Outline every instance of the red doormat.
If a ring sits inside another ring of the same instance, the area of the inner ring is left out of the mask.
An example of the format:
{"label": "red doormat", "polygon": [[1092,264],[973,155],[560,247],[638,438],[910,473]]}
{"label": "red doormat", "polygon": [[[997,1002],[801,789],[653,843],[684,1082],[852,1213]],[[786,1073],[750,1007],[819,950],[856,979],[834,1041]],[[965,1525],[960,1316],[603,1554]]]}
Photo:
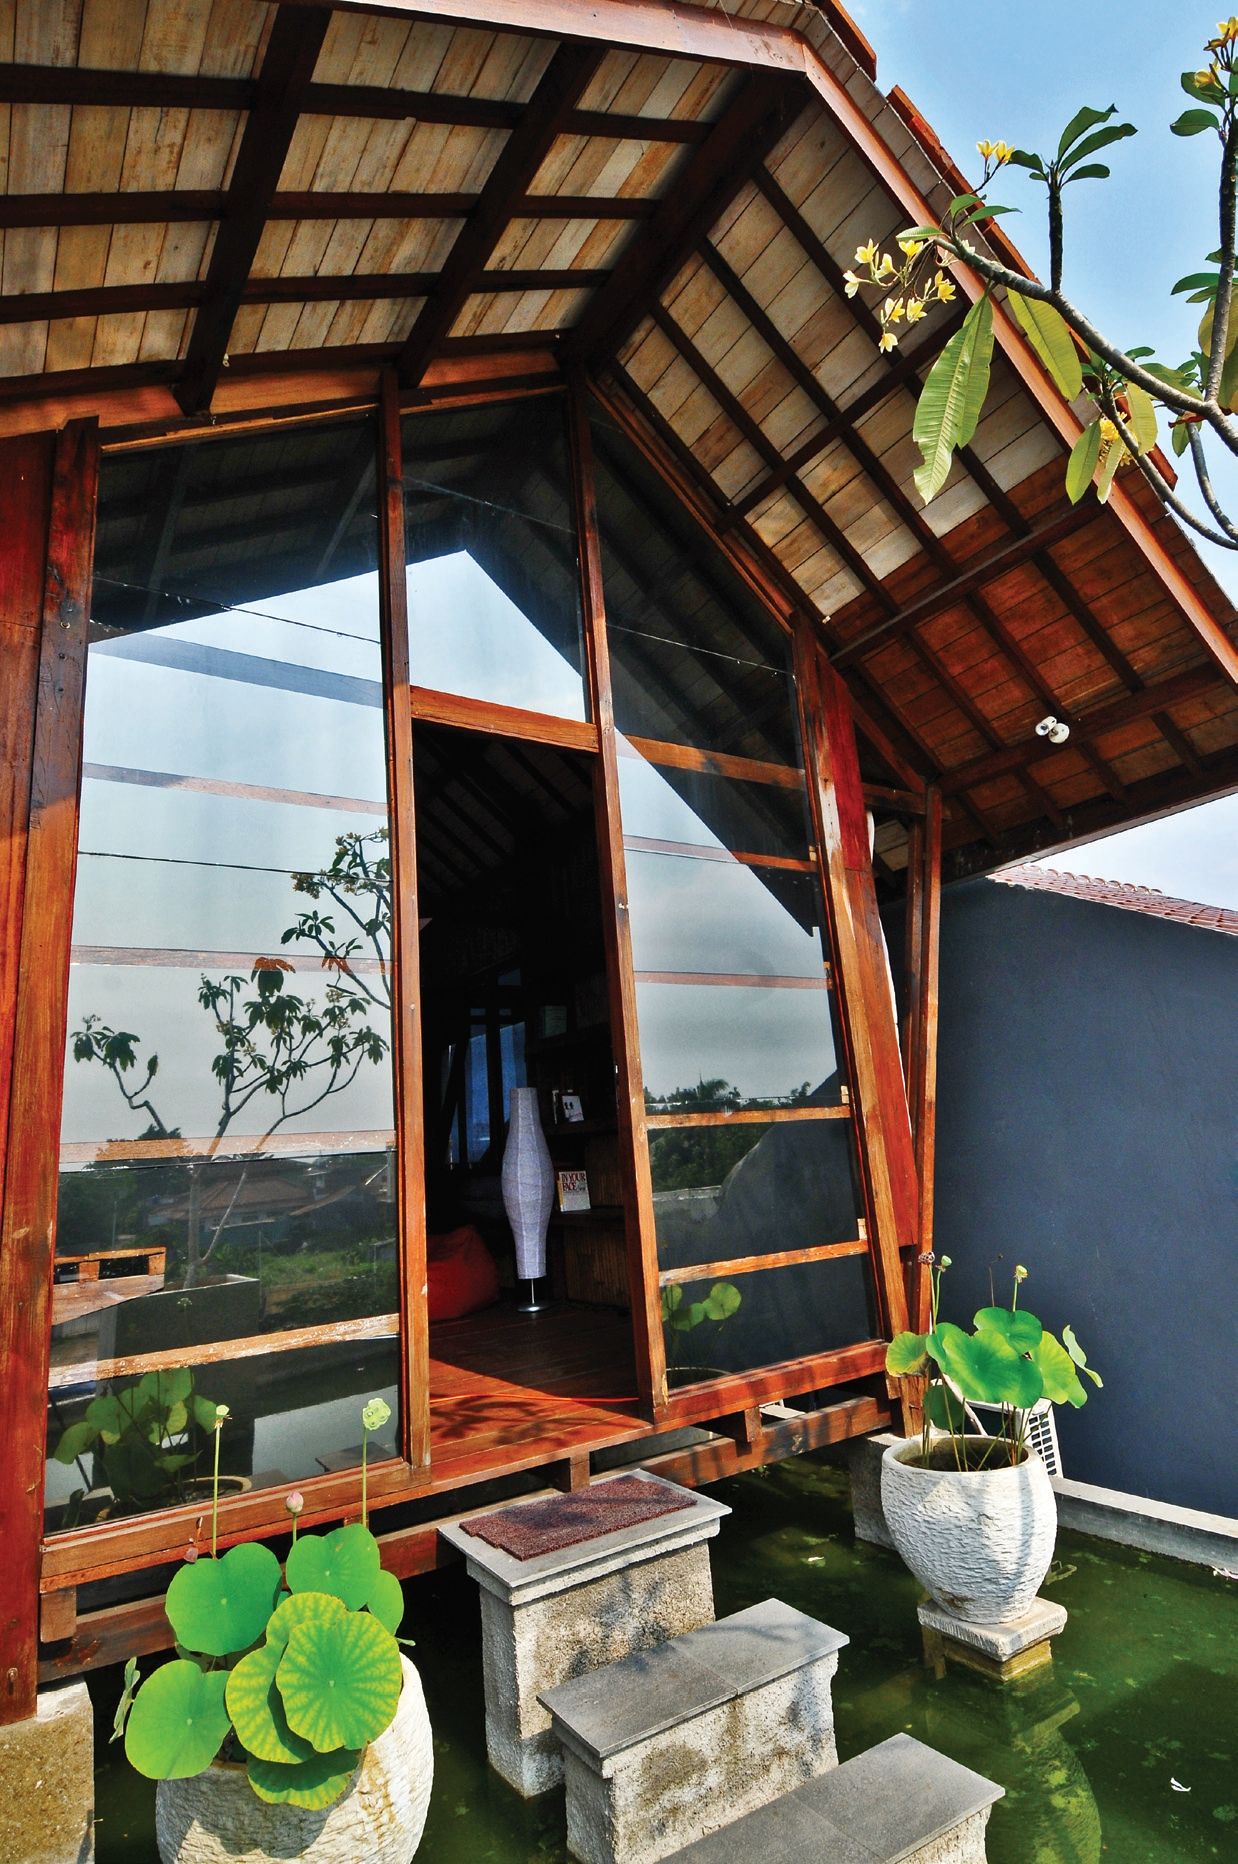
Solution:
{"label": "red doormat", "polygon": [[692,1506],[695,1497],[676,1492],[644,1477],[621,1477],[583,1491],[529,1503],[461,1523],[463,1530],[521,1560],[532,1559]]}

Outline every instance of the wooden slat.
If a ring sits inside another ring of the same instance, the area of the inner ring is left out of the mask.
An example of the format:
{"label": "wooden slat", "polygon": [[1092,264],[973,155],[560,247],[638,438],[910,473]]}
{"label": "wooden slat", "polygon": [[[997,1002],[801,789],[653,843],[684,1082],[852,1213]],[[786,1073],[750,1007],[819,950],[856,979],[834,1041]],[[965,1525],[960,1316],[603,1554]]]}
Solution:
{"label": "wooden slat", "polygon": [[401,1300],[401,1418],[405,1458],[414,1469],[427,1469],[430,1463],[429,1362],[426,1249],[425,1146],[417,855],[410,686],[401,418],[394,372],[383,376],[379,418],[379,508],[381,567],[380,583],[392,885],[392,1032],[398,1186],[397,1205]]}
{"label": "wooden slat", "polygon": [[260,1136],[229,1135],[122,1141],[107,1139],[63,1143],[60,1149],[61,1164],[66,1166],[108,1162],[217,1160],[261,1156],[294,1156],[384,1150],[396,1142],[393,1128],[343,1131],[276,1133]]}
{"label": "wooden slat", "polygon": [[[15,228],[187,222],[222,219],[230,197],[219,190],[128,190],[118,193],[87,192],[0,195],[0,229]],[[295,220],[464,219],[476,208],[479,195],[459,192],[296,190],[276,192],[271,200],[267,221]],[[525,195],[512,204],[512,218],[585,221],[626,221],[651,217],[659,205],[656,199],[637,195],[625,196]]]}
{"label": "wooden slat", "polygon": [[96,1357],[60,1356],[51,1367],[47,1386],[53,1390],[153,1372],[257,1358],[362,1340],[393,1338],[400,1334],[401,1316],[397,1313],[326,1323],[224,1340],[220,1339],[120,1356]]}
{"label": "wooden slat", "polygon": [[738,851],[707,844],[683,842],[625,834],[624,845],[629,852],[657,854],[680,858],[704,860],[720,864],[735,864],[811,874],[817,871],[815,860]]}
{"label": "wooden slat", "polygon": [[415,718],[428,722],[561,746],[573,750],[596,753],[598,747],[598,732],[595,724],[465,698],[431,689],[413,686],[410,690],[411,715]]}
{"label": "wooden slat", "polygon": [[865,1342],[788,1362],[774,1369],[762,1369],[705,1382],[670,1394],[665,1420],[677,1424],[695,1423],[720,1415],[745,1403],[760,1402],[842,1383],[877,1373],[884,1368],[885,1342]]}
{"label": "wooden slat", "polygon": [[751,1124],[758,1125],[801,1123],[807,1121],[850,1119],[851,1106],[845,1102],[834,1106],[800,1106],[759,1109],[754,1108],[697,1112],[666,1112],[648,1111],[645,1124],[651,1130],[717,1127]]}
{"label": "wooden slat", "polygon": [[[42,484],[41,509],[22,511],[31,531],[22,539],[9,533],[2,553],[9,574],[19,570],[19,586],[8,590],[19,613],[32,592],[25,578],[37,571],[40,609],[37,693],[14,694],[19,715],[34,720],[17,781],[28,781],[28,808],[17,819],[11,856],[25,860],[21,888],[20,944],[14,996],[2,1006],[12,1033],[11,1081],[20,1087],[10,1109],[0,1224],[0,1353],[7,1448],[0,1473],[0,1538],[5,1550],[5,1605],[0,1617],[0,1724],[29,1718],[36,1709],[37,1594],[44,1480],[46,1397],[57,1201],[57,1154],[63,1081],[72,900],[76,859],[83,700],[98,464],[97,426],[78,421],[42,444],[51,467],[27,460],[32,485]],[[29,539],[46,540],[43,562],[30,561]]]}
{"label": "wooden slat", "polygon": [[746,1257],[728,1259],[661,1271],[659,1277],[660,1286],[684,1285],[696,1282],[815,1263],[859,1255],[869,1255],[869,1246],[866,1240],[856,1239],[851,1241]]}
{"label": "wooden slat", "polygon": [[632,736],[618,738],[618,756],[637,756],[655,765],[696,771],[708,775],[799,791],[803,783],[803,771],[797,768],[669,742]]}
{"label": "wooden slat", "polygon": [[828,966],[821,977],[786,976],[779,975],[642,970],[633,973],[637,984],[663,984],[693,986],[823,990],[829,988]]}
{"label": "wooden slat", "polygon": [[436,288],[419,313],[400,352],[396,366],[400,382],[407,387],[418,386],[442,339],[446,337],[478,280],[518,200],[525,195],[580,94],[601,62],[601,49],[567,45],[556,51],[481,191],[478,200],[443,265]]}
{"label": "wooden slat", "polygon": [[183,410],[190,414],[209,408],[224,361],[233,324],[312,77],[331,18],[329,7],[281,9],[274,17],[257,82],[258,89],[235,160],[225,213],[217,234],[206,279],[206,300],[197,314],[176,395]]}

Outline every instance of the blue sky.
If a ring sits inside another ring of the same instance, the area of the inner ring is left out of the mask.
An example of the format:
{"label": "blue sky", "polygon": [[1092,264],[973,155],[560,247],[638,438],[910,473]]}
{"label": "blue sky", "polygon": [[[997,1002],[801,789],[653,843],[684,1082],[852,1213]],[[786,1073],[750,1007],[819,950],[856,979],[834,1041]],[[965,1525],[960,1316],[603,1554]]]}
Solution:
{"label": "blue sky", "polygon": [[[875,47],[881,88],[902,85],[967,175],[979,173],[975,142],[983,138],[1041,149],[1054,147],[1061,130],[1080,105],[1117,106],[1140,133],[1110,150],[1111,181],[1079,183],[1068,199],[1064,287],[1101,327],[1121,342],[1153,344],[1164,361],[1180,362],[1191,346],[1197,313],[1168,294],[1174,280],[1198,267],[1217,242],[1215,215],[1216,144],[1210,137],[1175,139],[1167,126],[1187,105],[1178,73],[1204,64],[1203,48],[1223,10],[1211,0],[950,0],[847,0],[849,10]],[[1238,796],[1064,853],[1052,865],[1148,885],[1198,900],[1238,908]],[[1024,210],[1005,226],[1035,269],[1047,270],[1042,191],[1012,172],[992,198]],[[1231,595],[1238,599],[1238,555],[1205,549],[1210,565]],[[1231,508],[1238,506],[1238,472],[1226,488]]]}

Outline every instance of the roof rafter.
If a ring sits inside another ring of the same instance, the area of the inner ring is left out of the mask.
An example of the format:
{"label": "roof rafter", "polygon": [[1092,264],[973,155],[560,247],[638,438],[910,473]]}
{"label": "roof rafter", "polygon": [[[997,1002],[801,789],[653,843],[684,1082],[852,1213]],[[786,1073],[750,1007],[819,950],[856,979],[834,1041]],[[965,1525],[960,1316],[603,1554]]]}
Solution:
{"label": "roof rafter", "polygon": [[205,302],[196,315],[176,399],[186,414],[208,410],[225,359],[231,330],[312,77],[332,16],[329,6],[276,11],[257,81],[258,93],[250,110],[235,161],[225,214],[220,224],[207,273]]}
{"label": "roof rafter", "polygon": [[[192,222],[222,218],[230,198],[224,191],[178,189],[113,193],[0,194],[0,228]],[[271,199],[267,220],[416,219],[464,219],[477,207],[479,197],[476,193],[391,191],[379,192],[308,191],[278,191]],[[631,220],[649,218],[659,207],[658,199],[646,196],[615,197],[551,194],[523,196],[512,204],[512,218],[547,219]]]}
{"label": "roof rafter", "polygon": [[515,203],[524,197],[580,95],[603,59],[604,47],[568,43],[556,50],[486,181],[475,204],[442,267],[435,292],[427,299],[404,343],[395,365],[401,386],[417,387],[440,342],[446,337],[469,296],[478,288],[478,280],[503,230],[515,212]]}

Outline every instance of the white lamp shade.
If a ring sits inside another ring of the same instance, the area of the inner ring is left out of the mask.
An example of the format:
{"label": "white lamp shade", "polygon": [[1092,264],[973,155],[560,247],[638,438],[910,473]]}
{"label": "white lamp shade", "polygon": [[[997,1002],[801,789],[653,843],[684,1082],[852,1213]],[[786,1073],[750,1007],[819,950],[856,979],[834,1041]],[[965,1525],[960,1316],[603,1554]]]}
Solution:
{"label": "white lamp shade", "polygon": [[554,1173],[550,1155],[540,1123],[536,1088],[526,1087],[512,1089],[509,1130],[502,1166],[501,1185],[504,1205],[515,1241],[517,1276],[524,1281],[540,1278],[546,1272],[546,1234],[554,1197]]}

